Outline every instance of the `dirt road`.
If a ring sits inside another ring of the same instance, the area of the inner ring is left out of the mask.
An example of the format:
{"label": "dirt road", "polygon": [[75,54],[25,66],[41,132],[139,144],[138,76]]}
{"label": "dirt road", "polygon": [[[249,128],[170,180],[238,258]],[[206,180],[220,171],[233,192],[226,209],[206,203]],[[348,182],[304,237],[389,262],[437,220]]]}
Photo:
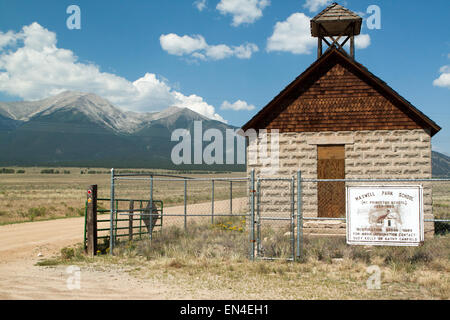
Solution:
{"label": "dirt road", "polygon": [[[191,298],[184,291],[174,286],[172,287],[147,280],[140,280],[129,275],[126,269],[118,267],[111,269],[100,271],[90,267],[82,267],[80,271],[80,289],[70,289],[67,284],[68,279],[73,279],[74,273],[68,273],[67,266],[47,267],[40,267],[35,265],[40,259],[49,258],[53,255],[58,254],[61,248],[83,242],[84,217],[16,224],[0,226],[0,299],[187,299]],[[188,212],[206,213],[211,209],[209,203],[190,205]],[[216,201],[215,213],[226,212],[228,201]],[[233,208],[240,210],[246,206],[246,198],[240,198],[233,202]],[[178,213],[183,212],[183,207],[167,207],[165,213]],[[197,292],[195,298],[201,298],[201,292]],[[206,299],[209,293],[204,293]]]}

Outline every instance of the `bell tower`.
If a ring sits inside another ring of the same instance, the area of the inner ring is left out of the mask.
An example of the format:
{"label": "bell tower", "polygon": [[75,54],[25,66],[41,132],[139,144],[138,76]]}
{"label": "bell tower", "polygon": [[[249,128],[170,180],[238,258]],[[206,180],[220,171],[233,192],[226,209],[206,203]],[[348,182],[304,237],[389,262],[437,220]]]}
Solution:
{"label": "bell tower", "polygon": [[327,51],[332,48],[337,48],[348,54],[344,48],[344,46],[350,39],[350,55],[354,60],[355,56],[355,36],[360,34],[362,23],[362,17],[351,11],[336,3],[333,3],[321,12],[311,20],[311,35],[318,38],[318,58],[322,57],[323,51],[322,46],[324,42],[328,47]]}

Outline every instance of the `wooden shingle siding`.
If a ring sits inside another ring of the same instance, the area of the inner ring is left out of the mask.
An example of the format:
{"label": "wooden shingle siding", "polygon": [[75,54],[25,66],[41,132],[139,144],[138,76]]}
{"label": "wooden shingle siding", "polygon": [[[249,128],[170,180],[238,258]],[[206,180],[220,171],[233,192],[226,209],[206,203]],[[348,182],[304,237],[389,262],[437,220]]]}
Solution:
{"label": "wooden shingle siding", "polygon": [[244,131],[248,129],[277,129],[283,132],[355,131],[370,130],[403,130],[424,129],[432,136],[442,129],[424,114],[401,96],[380,79],[368,71],[365,67],[338,50],[331,49],[315,62],[310,67],[288,86],[246,124],[242,127]]}
{"label": "wooden shingle siding", "polygon": [[299,96],[294,99],[291,92],[290,97],[286,97],[260,125],[268,129],[278,129],[282,132],[297,132],[308,131],[313,132],[326,131],[388,130],[418,129],[422,127],[401,110],[401,106],[396,105],[387,96],[376,90],[369,84],[340,63],[332,65],[327,65],[316,73],[316,78],[308,87],[298,88]]}

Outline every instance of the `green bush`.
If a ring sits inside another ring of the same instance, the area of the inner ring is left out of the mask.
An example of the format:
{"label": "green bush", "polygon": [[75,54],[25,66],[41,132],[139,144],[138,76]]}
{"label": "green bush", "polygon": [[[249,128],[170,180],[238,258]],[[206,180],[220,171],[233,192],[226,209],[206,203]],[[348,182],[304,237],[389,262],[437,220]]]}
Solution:
{"label": "green bush", "polygon": [[44,169],[39,173],[44,174],[55,174],[60,172],[53,170],[55,169]]}
{"label": "green bush", "polygon": [[438,221],[434,222],[435,233],[438,235],[446,235],[444,234],[450,233],[450,223],[446,222],[436,222]]}
{"label": "green bush", "polygon": [[0,171],[0,173],[5,174],[14,174],[15,172],[15,170],[14,169],[2,168]]}
{"label": "green bush", "polygon": [[44,207],[40,207],[34,208],[34,207],[28,209],[27,215],[32,222],[36,217],[41,217],[46,215],[47,213],[47,209]]}
{"label": "green bush", "polygon": [[75,256],[75,252],[74,248],[70,248],[66,247],[66,248],[61,249],[61,258],[65,260],[67,260],[71,259]]}

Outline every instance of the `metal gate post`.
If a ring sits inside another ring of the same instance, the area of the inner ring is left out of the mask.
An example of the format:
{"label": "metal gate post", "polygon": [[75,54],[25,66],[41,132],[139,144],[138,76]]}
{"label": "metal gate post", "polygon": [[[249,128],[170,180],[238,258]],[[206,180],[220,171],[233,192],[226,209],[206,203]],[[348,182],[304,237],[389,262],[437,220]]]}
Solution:
{"label": "metal gate post", "polygon": [[186,232],[187,228],[187,181],[188,180],[184,179],[184,229]]}
{"label": "metal gate post", "polygon": [[302,193],[301,180],[301,173],[300,169],[297,173],[297,260],[298,258],[299,260],[303,253],[302,251],[303,241],[303,219],[302,206],[301,197]]}
{"label": "metal gate post", "polygon": [[256,199],[256,212],[257,228],[256,233],[257,249],[257,257],[261,257],[261,225],[260,206],[260,196],[261,184],[261,180],[257,179]]}
{"label": "metal gate post", "polygon": [[214,195],[215,183],[214,179],[212,179],[212,183],[211,188],[212,188],[211,195],[211,223],[214,224]]}
{"label": "metal gate post", "polygon": [[230,215],[234,214],[233,213],[232,204],[232,180],[230,180],[230,201],[229,199],[230,203],[229,205],[230,207]]}
{"label": "metal gate post", "polygon": [[151,175],[150,178],[150,204],[149,202],[150,213],[149,222],[150,220],[149,228],[149,232],[150,240],[152,240],[153,226],[153,188],[153,175]]}
{"label": "metal gate post", "polygon": [[255,260],[255,234],[254,230],[255,224],[255,216],[254,212],[255,206],[255,169],[252,169],[251,174],[251,183],[250,190],[251,194],[250,203],[250,209],[251,213],[250,222],[250,233],[251,253],[250,251],[251,260]]}
{"label": "metal gate post", "polygon": [[291,181],[291,245],[292,257],[292,261],[295,261],[295,176],[292,176]]}
{"label": "metal gate post", "polygon": [[115,184],[114,177],[114,168],[111,169],[111,173],[110,200],[110,255],[113,255],[114,243],[114,214],[115,208],[114,210],[115,198],[114,200],[115,195],[115,191],[114,189],[115,187],[114,182]]}

